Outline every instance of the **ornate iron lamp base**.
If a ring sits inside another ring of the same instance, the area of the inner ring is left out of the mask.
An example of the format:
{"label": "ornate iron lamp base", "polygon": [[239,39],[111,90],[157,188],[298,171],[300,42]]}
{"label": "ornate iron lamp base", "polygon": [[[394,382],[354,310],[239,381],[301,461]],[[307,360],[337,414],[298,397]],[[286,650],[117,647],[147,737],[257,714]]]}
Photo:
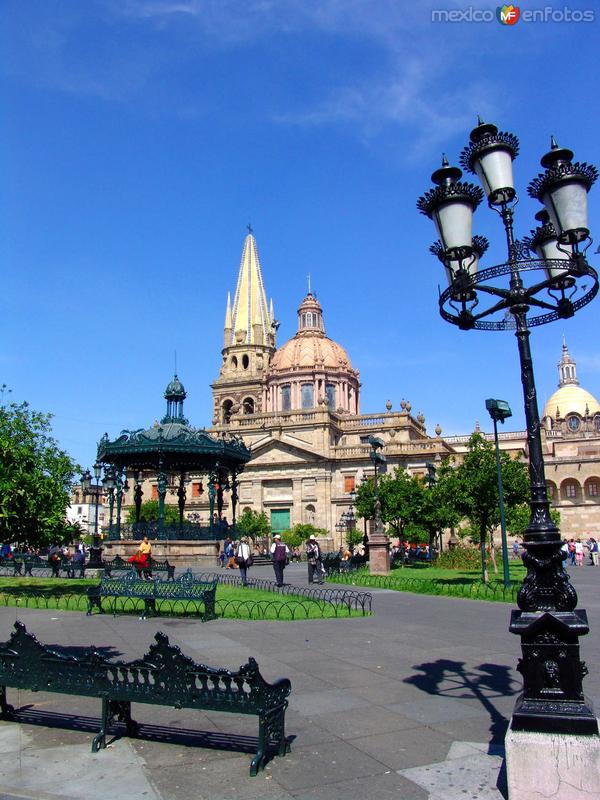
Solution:
{"label": "ornate iron lamp base", "polygon": [[516,702],[512,718],[512,729],[552,733],[598,735],[599,731],[592,704],[583,695],[582,680],[588,671],[579,654],[579,637],[589,632],[586,610],[579,609],[569,612],[532,612],[512,611],[509,632],[521,635],[523,656],[519,661],[517,668],[524,678],[524,689]]}

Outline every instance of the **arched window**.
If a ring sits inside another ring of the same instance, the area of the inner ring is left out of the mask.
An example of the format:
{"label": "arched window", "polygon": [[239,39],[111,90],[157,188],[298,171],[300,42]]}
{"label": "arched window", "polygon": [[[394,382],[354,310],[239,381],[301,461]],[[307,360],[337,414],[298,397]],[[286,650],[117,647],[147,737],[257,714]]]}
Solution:
{"label": "arched window", "polygon": [[291,387],[289,384],[281,387],[281,411],[287,411],[291,410]]}
{"label": "arched window", "polygon": [[307,327],[312,327],[313,323],[313,317],[312,312],[308,312],[306,315],[306,323]]}
{"label": "arched window", "polygon": [[304,328],[306,327],[306,315],[307,314],[303,313],[301,319],[301,327]]}
{"label": "arched window", "polygon": [[552,481],[548,481],[546,485],[547,485],[547,492],[549,501],[553,505],[557,505],[558,501],[558,493],[556,485]]}
{"label": "arched window", "polygon": [[580,420],[577,416],[573,415],[568,417],[567,423],[568,427],[571,432],[578,432],[580,425]]}
{"label": "arched window", "polygon": [[301,409],[309,409],[314,408],[314,388],[313,384],[301,384]]}
{"label": "arched window", "polygon": [[233,405],[233,401],[229,399],[223,402],[222,407],[222,421],[224,424],[228,424],[231,418]]}
{"label": "arched window", "polygon": [[254,400],[252,397],[248,397],[243,400],[243,413],[247,415],[254,414],[254,407],[255,409]]}
{"label": "arched window", "polygon": [[231,366],[235,369],[237,369],[238,365],[238,361],[236,356],[234,354],[231,359]]}
{"label": "arched window", "polygon": [[244,369],[247,369],[249,365],[249,358],[247,354],[244,354],[242,360],[242,365]]}
{"label": "arched window", "polygon": [[594,428],[597,433],[600,433],[600,415],[596,415],[594,418]]}
{"label": "arched window", "polygon": [[563,499],[573,501],[577,500],[581,495],[580,486],[578,482],[574,479],[566,479],[561,485],[561,495]]}
{"label": "arched window", "polygon": [[596,502],[600,502],[600,480],[594,477],[589,479],[586,481],[585,488],[585,493],[588,498]]}
{"label": "arched window", "polygon": [[335,410],[336,406],[336,384],[327,383],[326,386],[326,393],[327,403],[330,410]]}

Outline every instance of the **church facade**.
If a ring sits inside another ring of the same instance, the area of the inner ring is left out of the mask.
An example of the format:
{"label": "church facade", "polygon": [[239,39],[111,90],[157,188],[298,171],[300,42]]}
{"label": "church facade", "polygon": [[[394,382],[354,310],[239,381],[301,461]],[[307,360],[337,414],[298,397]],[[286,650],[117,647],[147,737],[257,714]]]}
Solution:
{"label": "church facade", "polygon": [[[239,477],[238,515],[246,509],[267,513],[273,532],[285,530],[298,523],[310,523],[329,532],[327,546],[337,548],[343,540],[342,515],[352,506],[354,489],[373,473],[367,440],[372,434],[382,439],[389,470],[399,467],[414,475],[426,476],[428,463],[436,464],[449,455],[459,460],[467,448],[469,435],[443,436],[439,425],[430,437],[422,414],[413,415],[411,404],[403,400],[398,411],[388,402],[383,412],[362,414],[360,406],[360,376],[344,347],[327,335],[325,310],[310,289],[298,306],[296,333],[279,347],[277,343],[278,326],[272,300],[268,303],[257,245],[252,231],[245,238],[233,300],[227,296],[220,369],[212,385],[213,411],[211,434],[234,434],[242,437],[253,456]],[[590,535],[600,540],[600,403],[578,384],[576,365],[564,343],[559,368],[559,386],[541,413],[546,475],[551,501],[561,512],[562,536],[586,539]],[[190,476],[185,514],[208,524],[209,508],[206,476]],[[517,458],[527,458],[527,439],[525,431],[499,433],[500,446]],[[156,479],[150,476],[144,482],[144,499],[156,496]],[[231,522],[229,495],[224,494],[223,514]],[[129,491],[123,504],[134,503]],[[493,441],[491,432],[482,434]]]}
{"label": "church facade", "polygon": [[267,304],[256,239],[250,232],[245,239],[233,303],[228,295],[225,319],[221,369],[213,385],[213,434],[225,431],[241,435],[254,455],[239,478],[239,511],[250,509],[268,514],[274,533],[304,521],[329,531],[332,546],[339,546],[343,533],[336,529],[344,512],[348,510],[359,482],[373,473],[367,440],[373,434],[383,439],[389,470],[399,466],[415,474],[426,475],[427,463],[437,461],[453,451],[439,435],[428,437],[423,416],[412,416],[410,403],[403,403],[399,411],[392,411],[391,403],[381,414],[360,414],[360,377],[345,349],[327,335],[324,311],[315,294],[310,290],[299,305],[296,334],[278,348],[276,342],[278,324],[273,315],[273,303]]}

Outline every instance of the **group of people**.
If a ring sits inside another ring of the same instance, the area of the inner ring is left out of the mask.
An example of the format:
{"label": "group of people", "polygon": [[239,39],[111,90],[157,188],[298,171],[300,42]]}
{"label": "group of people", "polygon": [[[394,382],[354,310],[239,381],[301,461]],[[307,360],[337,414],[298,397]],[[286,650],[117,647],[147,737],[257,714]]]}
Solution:
{"label": "group of people", "polygon": [[572,539],[563,541],[562,549],[571,566],[582,567],[584,564],[585,552],[586,548],[590,559],[589,564],[597,567],[600,566],[600,551],[598,542],[593,537],[589,537],[584,544],[580,539]]}
{"label": "group of people", "polygon": [[[219,553],[219,561],[222,569],[238,569],[243,586],[248,586],[248,570],[253,564],[254,559],[250,539],[243,535],[236,543],[228,536],[224,541],[223,546]],[[270,556],[277,586],[283,586],[284,572],[286,566],[293,560],[300,561],[301,557],[300,548],[296,547],[291,549],[283,542],[280,534],[274,534],[272,543],[269,549],[263,548],[260,554],[264,556]],[[320,547],[315,535],[311,534],[306,543],[305,548],[308,570],[308,584],[323,584],[325,574]]]}

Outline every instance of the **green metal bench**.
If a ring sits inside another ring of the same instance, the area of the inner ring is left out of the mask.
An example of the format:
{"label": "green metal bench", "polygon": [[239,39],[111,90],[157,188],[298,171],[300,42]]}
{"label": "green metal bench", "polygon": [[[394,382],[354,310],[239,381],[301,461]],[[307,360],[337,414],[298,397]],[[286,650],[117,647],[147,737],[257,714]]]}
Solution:
{"label": "green metal bench", "polygon": [[218,711],[259,716],[259,730],[257,751],[250,765],[250,775],[254,777],[272,752],[284,757],[290,748],[285,736],[285,714],[291,689],[290,679],[281,679],[272,684],[267,683],[260,674],[256,661],[252,658],[236,672],[196,663],[171,644],[165,634],[158,632],[147,654],[141,659],[129,662],[107,660],[93,648],[81,656],[65,655],[57,648],[44,646],[18,621],[8,642],[0,643],[0,713],[4,719],[15,719],[15,710],[7,701],[7,688],[95,697],[102,699],[102,716],[100,729],[92,743],[92,753],[106,747],[106,738],[115,722],[123,722],[127,736],[135,736],[140,728],[131,715],[131,702],[208,711]]}
{"label": "green metal bench", "polygon": [[61,572],[66,573],[68,577],[74,577],[75,573],[79,573],[79,577],[84,577],[85,571],[85,563],[74,563],[70,560],[62,556],[54,560],[50,560],[46,557],[17,552],[9,559],[3,559],[0,567],[5,568],[12,568],[13,572],[13,576],[30,577],[34,577],[34,574],[45,576],[49,574],[53,577],[60,577]]}
{"label": "green metal bench", "polygon": [[167,573],[167,580],[174,580],[175,566],[170,564],[167,560],[157,560],[150,558],[147,567],[139,567],[118,555],[111,560],[104,560],[102,563],[105,575],[112,577],[113,572],[124,572],[128,573],[135,569],[139,573],[143,572],[148,573],[160,572]]}
{"label": "green metal bench", "polygon": [[[132,601],[131,608],[136,608],[136,601],[144,601],[143,619],[150,613],[160,613],[159,605],[169,606],[172,612],[176,605],[183,603],[185,612],[190,607],[202,606],[204,610],[202,618],[204,622],[216,618],[215,601],[217,579],[210,581],[198,581],[189,570],[176,580],[164,582],[161,578],[147,579],[139,577],[135,570],[119,578],[103,576],[99,584],[87,589],[88,605],[87,616],[91,615],[95,606],[102,613],[102,598],[124,598]],[[113,614],[117,604],[113,601]]]}

